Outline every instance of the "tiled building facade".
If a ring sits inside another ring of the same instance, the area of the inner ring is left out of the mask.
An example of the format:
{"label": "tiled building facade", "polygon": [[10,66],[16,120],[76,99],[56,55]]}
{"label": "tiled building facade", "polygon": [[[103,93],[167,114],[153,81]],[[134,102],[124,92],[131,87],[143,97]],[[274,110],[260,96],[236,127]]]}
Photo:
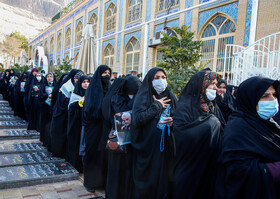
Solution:
{"label": "tiled building facade", "polygon": [[[198,8],[170,17],[166,20],[162,20],[151,23],[148,27],[148,40],[149,44],[147,56],[148,57],[144,58],[144,26],[136,26],[143,23],[183,9],[198,5],[210,0],[80,0],[76,0],[74,8],[67,13],[62,15],[60,18],[47,28],[36,38],[29,43],[29,54],[31,59],[35,59],[36,51],[36,46],[42,46],[47,57],[49,68],[50,70],[64,60],[73,58],[73,65],[75,65],[79,54],[81,35],[83,29],[87,23],[93,24],[94,31],[97,38],[107,37],[99,43],[98,50],[98,64],[106,64],[111,66],[113,70],[125,75],[130,70],[136,70],[140,73],[142,69],[143,59],[147,60],[147,69],[156,66],[157,60],[161,60],[161,55],[158,51],[159,46],[157,41],[158,37],[157,32],[169,27],[187,25],[195,32],[196,39],[201,39],[203,42],[201,63],[208,63],[211,68],[216,71],[221,72],[222,68],[225,44],[235,44],[244,46],[248,46],[250,41],[252,9],[253,1],[259,1],[255,39],[257,40],[272,33],[280,31],[280,26],[278,25],[280,21],[280,7],[279,0],[221,0],[203,7]],[[115,33],[129,28],[133,28],[118,34]]]}

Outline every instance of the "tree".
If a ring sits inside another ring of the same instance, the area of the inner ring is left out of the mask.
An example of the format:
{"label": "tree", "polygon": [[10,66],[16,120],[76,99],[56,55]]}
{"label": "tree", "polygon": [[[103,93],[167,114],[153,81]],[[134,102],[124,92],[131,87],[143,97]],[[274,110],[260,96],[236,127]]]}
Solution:
{"label": "tree", "polygon": [[72,64],[71,63],[73,59],[67,60],[63,59],[63,62],[60,64],[58,68],[54,70],[55,74],[56,74],[56,78],[59,79],[62,75],[64,73],[71,71],[72,67]]}
{"label": "tree", "polygon": [[20,56],[20,54],[21,50],[19,40],[14,37],[6,36],[6,37],[3,42],[2,47],[2,51],[13,58],[14,58],[14,64],[15,62],[15,58]]}
{"label": "tree", "polygon": [[31,66],[26,65],[22,66],[20,66],[20,65],[16,63],[15,65],[10,68],[13,69],[17,72],[22,73],[25,71],[29,71],[27,70],[31,69]]}
{"label": "tree", "polygon": [[10,34],[10,37],[16,38],[19,42],[20,43],[20,47],[21,49],[25,49],[26,53],[28,53],[28,39],[23,35],[22,35],[18,32],[14,32]]}
{"label": "tree", "polygon": [[160,39],[163,46],[158,52],[163,52],[163,62],[158,62],[158,66],[162,68],[166,71],[168,78],[168,83],[172,91],[178,96],[179,96],[185,86],[193,74],[197,72],[203,68],[203,66],[197,66],[195,65],[199,60],[201,56],[200,49],[202,45],[202,41],[194,41],[194,32],[191,32],[185,24],[181,27],[176,27],[170,28],[177,34],[170,36],[163,32],[164,37]]}

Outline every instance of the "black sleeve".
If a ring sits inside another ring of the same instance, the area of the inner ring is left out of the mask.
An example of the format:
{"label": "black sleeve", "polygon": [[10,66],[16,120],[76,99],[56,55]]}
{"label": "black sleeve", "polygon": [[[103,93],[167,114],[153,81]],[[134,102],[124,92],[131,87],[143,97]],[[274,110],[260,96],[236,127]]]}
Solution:
{"label": "black sleeve", "polygon": [[161,103],[157,101],[154,101],[150,107],[146,110],[136,114],[135,115],[136,119],[135,117],[136,125],[138,126],[143,125],[148,122],[154,118],[159,114],[162,112],[163,107]]}

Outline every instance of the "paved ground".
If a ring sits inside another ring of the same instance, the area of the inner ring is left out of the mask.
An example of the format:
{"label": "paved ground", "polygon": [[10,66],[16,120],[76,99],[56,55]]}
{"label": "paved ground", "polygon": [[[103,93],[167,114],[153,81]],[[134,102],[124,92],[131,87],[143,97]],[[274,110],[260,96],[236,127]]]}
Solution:
{"label": "paved ground", "polygon": [[43,184],[35,186],[17,188],[15,189],[0,190],[0,199],[55,199],[83,199],[94,198],[100,196],[104,196],[104,192],[103,190],[99,190],[95,193],[91,193],[87,192],[83,185],[83,175],[80,175],[80,179],[78,180],[63,182],[48,184]]}

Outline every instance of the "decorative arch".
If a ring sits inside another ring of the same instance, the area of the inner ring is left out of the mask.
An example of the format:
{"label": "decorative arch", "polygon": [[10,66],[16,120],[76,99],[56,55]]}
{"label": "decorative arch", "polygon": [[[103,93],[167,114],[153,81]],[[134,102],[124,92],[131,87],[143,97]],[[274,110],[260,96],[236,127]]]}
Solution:
{"label": "decorative arch", "polygon": [[55,65],[59,66],[61,63],[61,61],[59,57],[57,60],[57,64]]}
{"label": "decorative arch", "polygon": [[65,45],[64,43],[65,47],[66,48],[70,48],[71,42],[71,29],[72,28],[68,27],[65,34]]}
{"label": "decorative arch", "polygon": [[131,23],[138,20],[142,18],[142,14],[143,0],[129,0],[127,8],[127,23]]}
{"label": "decorative arch", "polygon": [[80,43],[82,38],[83,25],[81,21],[79,21],[76,27],[75,32],[75,44]]}
{"label": "decorative arch", "polygon": [[116,20],[117,8],[115,4],[113,3],[111,3],[108,8],[105,14],[105,32],[109,32],[110,31],[115,30],[116,26]]}
{"label": "decorative arch", "polygon": [[76,68],[77,60],[78,60],[79,52],[77,52],[74,58],[74,62],[73,67]]}
{"label": "decorative arch", "polygon": [[138,39],[133,36],[131,38],[126,45],[125,50],[125,62],[126,74],[128,74],[130,70],[137,70],[139,69],[140,57],[140,43]]}
{"label": "decorative arch", "polygon": [[112,68],[114,67],[114,53],[115,51],[113,45],[109,43],[104,50],[103,62],[106,66],[107,65]]}
{"label": "decorative arch", "polygon": [[91,23],[93,27],[94,36],[96,37],[97,30],[97,26],[98,18],[96,14],[94,13],[93,13],[89,21],[90,25]]}
{"label": "decorative arch", "polygon": [[48,68],[48,71],[51,72],[53,71],[54,63],[53,65],[53,60],[51,60]]}
{"label": "decorative arch", "polygon": [[52,37],[50,43],[50,54],[53,54],[54,52],[54,37]]}
{"label": "decorative arch", "polygon": [[56,51],[58,52],[61,51],[62,47],[62,35],[63,34],[59,33],[57,39],[57,47]]}
{"label": "decorative arch", "polygon": [[69,57],[68,54],[65,58],[65,62],[66,60],[68,63],[69,59]]}
{"label": "decorative arch", "polygon": [[[201,59],[201,64],[206,64],[206,66],[217,72],[223,72],[224,57],[225,49],[225,44],[233,44],[234,40],[234,37],[236,29],[236,25],[234,21],[231,17],[222,13],[216,13],[204,24],[199,33],[201,39],[203,43],[201,52],[202,56]],[[230,57],[228,61],[230,62],[233,59]]]}
{"label": "decorative arch", "polygon": [[48,41],[46,41],[44,45],[44,50],[46,56],[48,53]]}

